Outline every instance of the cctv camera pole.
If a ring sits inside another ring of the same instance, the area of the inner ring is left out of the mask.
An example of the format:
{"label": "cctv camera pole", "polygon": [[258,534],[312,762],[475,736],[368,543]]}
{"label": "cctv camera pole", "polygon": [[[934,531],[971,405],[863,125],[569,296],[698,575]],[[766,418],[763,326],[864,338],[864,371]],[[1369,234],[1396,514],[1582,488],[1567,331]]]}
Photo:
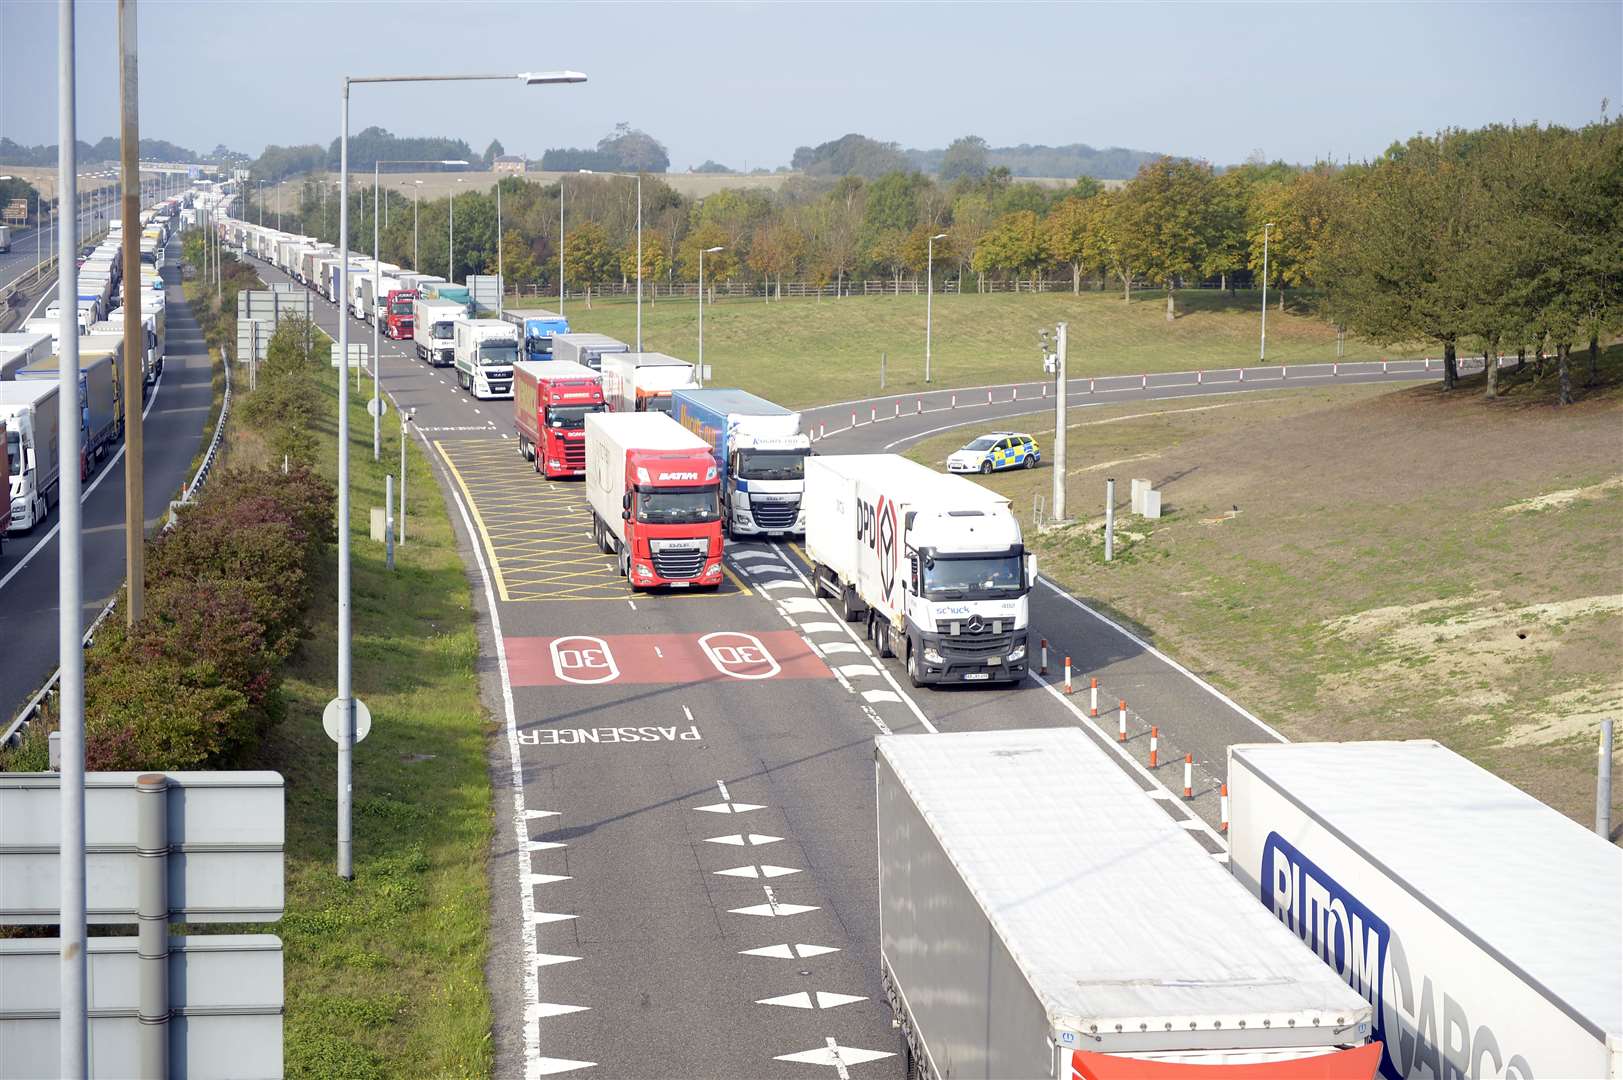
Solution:
{"label": "cctv camera pole", "polygon": [[126,625],[133,626],[141,617],[144,605],[144,499],[143,422],[140,395],[132,389],[144,385],[145,332],[141,317],[139,242],[140,185],[138,158],[138,74],[135,0],[118,0],[121,83],[121,126],[122,192],[124,284],[123,294],[125,307],[123,357],[125,448],[125,536],[127,579]]}
{"label": "cctv camera pole", "polygon": [[1067,404],[1067,323],[1061,321],[1057,327],[1056,358],[1055,426],[1052,494],[1052,516],[1055,521],[1063,521],[1066,515],[1065,490],[1067,443],[1066,436]]}

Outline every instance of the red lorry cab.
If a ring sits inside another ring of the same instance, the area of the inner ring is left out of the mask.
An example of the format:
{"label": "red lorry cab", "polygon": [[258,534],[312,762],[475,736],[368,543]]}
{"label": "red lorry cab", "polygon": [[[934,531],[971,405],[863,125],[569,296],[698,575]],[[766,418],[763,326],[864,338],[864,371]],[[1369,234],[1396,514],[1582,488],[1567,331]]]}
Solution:
{"label": "red lorry cab", "polygon": [[589,416],[586,423],[587,462],[586,487],[593,518],[593,535],[602,550],[616,555],[618,567],[633,589],[700,587],[713,589],[721,584],[723,547],[717,469],[708,445],[663,413],[603,413]]}
{"label": "red lorry cab", "polygon": [[416,290],[404,290],[398,289],[389,291],[387,298],[387,312],[384,334],[391,339],[404,340],[414,338],[414,302],[417,296]]}
{"label": "red lorry cab", "polygon": [[600,375],[585,366],[568,361],[516,361],[514,367],[515,428],[521,455],[534,462],[536,471],[549,478],[584,476],[585,469],[585,417],[605,410]]}

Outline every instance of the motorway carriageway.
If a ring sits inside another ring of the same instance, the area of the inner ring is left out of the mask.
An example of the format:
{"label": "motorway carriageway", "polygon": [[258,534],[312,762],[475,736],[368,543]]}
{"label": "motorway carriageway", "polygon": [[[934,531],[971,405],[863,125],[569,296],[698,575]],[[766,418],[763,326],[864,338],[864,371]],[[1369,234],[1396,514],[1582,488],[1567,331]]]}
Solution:
{"label": "motorway carriageway", "polygon": [[[212,399],[210,359],[172,268],[165,271],[167,315],[165,368],[144,404],[144,514],[148,531],[166,520],[169,504],[188,480],[191,461],[204,439]],[[6,724],[58,666],[59,535],[60,505],[53,504],[48,518],[29,532],[8,535],[0,559],[0,662],[0,723]],[[84,625],[85,629],[124,582],[124,447],[121,442],[92,472],[83,489]],[[55,296],[54,288],[36,304],[41,311]]]}
{"label": "motorway carriageway", "polygon": [[[498,1076],[593,1075],[620,1077],[899,1076],[901,1048],[879,980],[872,746],[873,735],[1079,725],[1215,858],[1227,859],[1215,821],[1226,745],[1279,738],[1271,729],[1179,665],[1045,581],[1032,594],[1032,642],[1051,640],[1050,673],[1015,686],[911,690],[896,661],[884,661],[809,587],[809,568],[799,544],[728,543],[728,578],[716,593],[633,594],[589,538],[590,516],[579,484],[541,479],[515,450],[510,402],[477,402],[457,390],[450,374],[417,362],[411,344],[382,340],[383,387],[395,406],[416,410],[416,430],[448,496],[478,601],[484,699],[503,726],[509,776],[498,776],[491,985]],[[952,417],[922,415],[830,434],[830,450],[867,451],[920,438]],[[1116,398],[1185,396],[1192,388],[1151,381]],[[1063,695],[1055,669],[1067,650],[1076,661],[1077,695]],[[1148,724],[1161,727],[1160,769],[1146,769]],[[1116,700],[1129,699],[1129,742],[1118,744]],[[1101,677],[1101,717],[1087,716],[1089,676]],[[336,336],[338,309],[317,300],[318,323]],[[1182,799],[1184,754],[1194,755],[1194,799]],[[1001,413],[960,408],[961,423],[987,424]],[[371,328],[351,320],[352,342],[371,342]],[[358,783],[366,784],[365,744],[357,760]],[[267,281],[285,278],[261,263]]]}

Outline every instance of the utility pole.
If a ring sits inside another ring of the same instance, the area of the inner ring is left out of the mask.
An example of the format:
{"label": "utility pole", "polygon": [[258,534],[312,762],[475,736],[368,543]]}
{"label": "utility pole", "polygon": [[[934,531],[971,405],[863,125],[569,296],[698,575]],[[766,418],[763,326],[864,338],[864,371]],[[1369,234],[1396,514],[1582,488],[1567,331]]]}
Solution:
{"label": "utility pole", "polygon": [[1261,315],[1261,329],[1259,349],[1259,362],[1266,362],[1266,329],[1269,237],[1273,223],[1268,221],[1265,225]]}
{"label": "utility pole", "polygon": [[496,204],[498,255],[498,292],[497,317],[500,317],[500,311],[505,298],[505,288],[502,233],[502,218],[500,180],[499,175],[496,184]]}
{"label": "utility pole", "polygon": [[57,707],[60,734],[59,969],[59,1076],[76,1080],[89,1076],[86,937],[84,668],[81,624],[83,609],[79,383],[77,229],[79,207],[76,181],[75,4],[65,0],[58,6],[58,182],[62,211],[58,224],[59,380],[59,567],[58,644],[61,669]]}
{"label": "utility pole", "polygon": [[564,261],[564,186],[562,174],[559,180],[559,241],[558,248],[559,270],[558,274],[559,292],[558,311],[561,316],[564,311],[565,284]]}
{"label": "utility pole", "polygon": [[642,298],[643,286],[642,281],[643,267],[642,244],[642,187],[640,171],[636,180],[636,195],[637,205],[636,209],[637,241],[637,289],[636,312],[636,348],[638,352],[643,351],[642,320]]}
{"label": "utility pole", "polygon": [[1056,378],[1055,407],[1055,426],[1052,492],[1052,518],[1056,521],[1063,521],[1066,515],[1067,403],[1067,380],[1068,324],[1060,321],[1057,326],[1056,351],[1054,355],[1054,371]]}
{"label": "utility pole", "polygon": [[133,626],[141,617],[144,605],[144,441],[141,395],[130,389],[144,385],[145,330],[142,322],[139,245],[140,182],[138,156],[138,74],[135,0],[118,0],[121,100],[122,216],[127,224],[122,234],[125,318],[124,323],[123,367],[125,442],[125,545],[127,580],[126,626]]}

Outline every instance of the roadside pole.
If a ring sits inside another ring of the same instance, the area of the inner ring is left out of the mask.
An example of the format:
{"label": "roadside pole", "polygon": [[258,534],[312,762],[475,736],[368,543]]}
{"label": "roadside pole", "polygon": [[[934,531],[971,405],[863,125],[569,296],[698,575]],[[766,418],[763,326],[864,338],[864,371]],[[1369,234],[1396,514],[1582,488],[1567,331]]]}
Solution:
{"label": "roadside pole", "polygon": [[141,617],[144,606],[144,440],[141,391],[145,380],[145,331],[142,321],[139,248],[140,178],[139,173],[137,29],[135,0],[119,0],[122,214],[126,226],[122,234],[124,323],[123,362],[123,403],[125,434],[125,547],[127,578],[126,626],[133,626]]}
{"label": "roadside pole", "polygon": [[400,416],[400,481],[399,506],[398,545],[403,546],[406,539],[407,444],[409,439],[409,424],[414,420],[414,410]]}
{"label": "roadside pole", "polygon": [[1115,482],[1114,478],[1107,478],[1106,485],[1105,525],[1104,538],[1104,559],[1107,563],[1113,560]]}
{"label": "roadside pole", "polygon": [[[355,728],[351,655],[351,541],[349,459],[349,398],[347,373],[340,367],[337,449],[338,463],[338,590],[337,695],[338,712],[336,865],[339,878],[353,880],[352,843],[352,765]],[[341,188],[346,194],[340,200],[340,283],[343,294],[347,297],[349,250],[348,232],[349,212],[347,196],[350,81],[346,76],[342,84],[340,155],[341,159]],[[339,318],[339,350],[341,365],[349,363],[349,319]]]}
{"label": "roadside pole", "polygon": [[1061,322],[1057,325],[1056,358],[1055,428],[1052,491],[1052,519],[1058,523],[1066,518],[1066,505],[1067,431],[1067,381],[1068,323]]}
{"label": "roadside pole", "polygon": [[59,335],[59,651],[61,671],[58,702],[61,771],[59,883],[60,907],[59,1075],[77,1080],[88,1075],[87,969],[86,946],[84,670],[80,621],[83,610],[79,384],[77,231],[78,199],[76,179],[75,8],[73,0],[59,3],[58,120],[58,177],[62,210],[58,232],[60,330]]}
{"label": "roadside pole", "polygon": [[1598,759],[1596,806],[1596,832],[1610,843],[1611,829],[1611,781],[1614,723],[1612,719],[1603,719],[1601,728]]}

